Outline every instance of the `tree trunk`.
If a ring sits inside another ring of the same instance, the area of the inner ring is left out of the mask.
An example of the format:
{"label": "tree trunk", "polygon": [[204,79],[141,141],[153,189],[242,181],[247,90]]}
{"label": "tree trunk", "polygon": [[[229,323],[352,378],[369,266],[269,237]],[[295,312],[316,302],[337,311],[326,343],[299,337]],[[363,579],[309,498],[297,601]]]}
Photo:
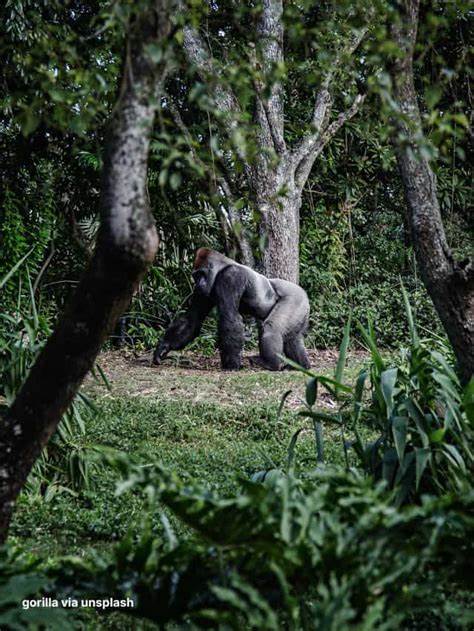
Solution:
{"label": "tree trunk", "polygon": [[436,178],[428,161],[420,151],[420,144],[424,142],[421,119],[414,82],[413,67],[413,56],[417,30],[419,0],[404,0],[404,11],[399,20],[392,28],[394,38],[402,53],[391,68],[395,97],[401,109],[396,122],[404,142],[397,147],[397,157],[406,197],[410,220],[413,243],[422,278],[454,350],[461,379],[465,384],[474,373],[474,269],[472,261],[456,262],[446,240],[437,194]]}
{"label": "tree trunk", "polygon": [[[195,67],[203,83],[207,85],[216,108],[221,115],[215,120],[227,137],[232,138],[242,118],[247,114],[251,114],[258,149],[256,157],[250,163],[238,143],[235,150],[242,169],[242,176],[234,179],[232,187],[228,177],[218,179],[227,199],[232,226],[245,225],[233,203],[233,191],[238,191],[236,197],[241,197],[243,180],[250,204],[254,204],[260,215],[259,237],[264,246],[260,263],[266,275],[296,282],[299,278],[299,238],[302,191],[315,160],[346,121],[356,114],[365,97],[358,93],[349,109],[340,112],[331,122],[331,112],[334,102],[334,78],[349,56],[356,50],[368,31],[368,27],[358,28],[356,33],[350,31],[341,45],[321,82],[320,88],[315,94],[310,126],[292,146],[288,146],[285,137],[285,107],[290,100],[285,98],[284,87],[274,71],[284,62],[284,25],[282,0],[262,0],[254,44],[248,52],[255,70],[253,112],[248,112],[221,73],[206,41],[194,23],[185,26],[183,44],[188,63]],[[236,240],[243,260],[253,261],[252,251],[246,239]],[[180,2],[182,14],[186,20],[187,9],[184,2]],[[371,18],[371,10],[366,13]]]}
{"label": "tree trunk", "polygon": [[264,248],[262,261],[263,265],[263,273],[269,278],[279,278],[297,283],[299,282],[299,249],[300,211],[302,200],[301,193],[293,192],[279,197],[276,190],[273,195],[259,202],[258,206],[261,216],[260,232],[262,237],[266,242]]}
{"label": "tree trunk", "polygon": [[103,172],[102,193],[102,221],[96,251],[71,301],[0,426],[0,541],[5,541],[15,501],[40,453],[55,431],[64,413],[76,394],[85,376],[91,368],[102,345],[120,315],[128,305],[141,278],[153,260],[157,249],[158,239],[152,215],[149,208],[146,184],[149,143],[157,104],[157,66],[146,56],[146,46],[153,42],[164,42],[169,30],[165,5],[156,2],[154,11],[148,11],[132,24],[124,63],[121,92],[110,127]]}

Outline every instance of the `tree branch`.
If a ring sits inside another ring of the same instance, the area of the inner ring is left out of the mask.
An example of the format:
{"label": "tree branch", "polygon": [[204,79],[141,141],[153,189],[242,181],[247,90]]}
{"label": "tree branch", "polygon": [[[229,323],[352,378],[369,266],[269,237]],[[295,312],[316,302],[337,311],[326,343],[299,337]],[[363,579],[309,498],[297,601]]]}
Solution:
{"label": "tree branch", "polygon": [[[321,85],[316,95],[314,104],[311,124],[313,129],[312,133],[304,137],[293,150],[293,159],[297,168],[299,164],[307,160],[311,160],[311,153],[318,152],[313,158],[311,164],[320,153],[328,141],[338,130],[343,123],[353,116],[355,112],[346,116],[338,127],[332,127],[333,132],[322,146],[320,142],[323,130],[328,129],[327,124],[334,99],[331,88],[335,78],[343,63],[347,61],[353,54],[361,44],[368,31],[368,25],[354,32],[352,31],[344,46],[341,47],[333,60],[321,83]],[[362,95],[358,95],[356,100]]]}
{"label": "tree branch", "polygon": [[215,61],[212,57],[210,52],[199,32],[194,26],[186,25],[183,29],[183,45],[186,56],[190,64],[194,66],[202,80],[211,88],[213,100],[218,110],[227,114],[223,122],[230,134],[236,126],[235,115],[240,113],[240,105],[232,89],[225,84]]}
{"label": "tree branch", "polygon": [[96,251],[74,295],[0,426],[0,541],[5,540],[15,500],[26,480],[35,461],[55,431],[61,419],[77,392],[85,376],[91,368],[102,345],[120,315],[128,305],[140,279],[154,258],[157,249],[158,239],[146,192],[148,149],[158,102],[156,91],[158,68],[148,57],[146,48],[151,42],[165,43],[169,30],[167,0],[153,3],[155,7],[136,17],[131,25],[124,63],[121,92],[110,125],[103,172],[101,204],[102,210],[101,224]]}
{"label": "tree branch", "polygon": [[253,81],[256,101],[255,106],[255,114],[254,116],[259,127],[258,139],[262,147],[267,148],[272,148],[278,155],[282,156],[286,151],[286,144],[282,133],[279,133],[278,127],[274,119],[274,116],[268,102],[263,93],[264,90],[262,84],[256,78]]}
{"label": "tree branch", "polygon": [[50,246],[49,251],[37,275],[33,284],[32,290],[34,297],[38,293],[39,286],[43,276],[50,264],[54,256],[56,250],[55,247],[54,237],[53,236]]}
{"label": "tree branch", "polygon": [[[211,96],[216,106],[216,112],[221,115],[215,117],[231,141],[239,125],[239,118],[242,113],[240,105],[236,96],[231,88],[224,81],[218,67],[202,37],[194,26],[186,25],[183,29],[183,47],[189,63],[195,67],[201,79],[210,89]],[[236,153],[241,161],[244,172],[249,182],[253,179],[253,173],[244,152],[237,142],[236,145]],[[179,3],[181,11],[185,10],[184,2]]]}
{"label": "tree branch", "polygon": [[258,43],[257,50],[258,62],[261,68],[265,82],[269,87],[269,94],[267,98],[263,93],[262,86],[255,82],[257,99],[256,106],[256,117],[262,130],[259,135],[260,145],[269,147],[269,139],[276,152],[281,154],[285,151],[284,130],[283,87],[279,80],[274,80],[272,76],[277,68],[283,61],[283,25],[282,21],[283,7],[282,0],[263,0],[261,16],[257,26]]}
{"label": "tree branch", "polygon": [[314,162],[329,142],[346,122],[354,117],[359,110],[366,97],[366,94],[358,94],[349,108],[338,115],[338,117],[316,136],[309,139],[305,146],[302,159],[298,153],[296,158],[298,161],[295,173],[295,179],[296,183],[299,188],[303,187],[308,177]]}
{"label": "tree branch", "polygon": [[209,175],[216,191],[220,189],[227,202],[226,213],[223,213],[221,207],[217,210],[219,219],[226,239],[228,235],[224,227],[228,227],[234,241],[240,253],[242,261],[245,265],[253,267],[255,263],[251,247],[243,231],[243,222],[240,213],[236,207],[235,198],[232,192],[231,187],[224,173],[212,171],[209,167],[199,156],[193,144],[192,138],[188,128],[184,122],[178,109],[171,98],[168,105],[176,124],[183,134],[195,161],[199,164],[203,171]]}

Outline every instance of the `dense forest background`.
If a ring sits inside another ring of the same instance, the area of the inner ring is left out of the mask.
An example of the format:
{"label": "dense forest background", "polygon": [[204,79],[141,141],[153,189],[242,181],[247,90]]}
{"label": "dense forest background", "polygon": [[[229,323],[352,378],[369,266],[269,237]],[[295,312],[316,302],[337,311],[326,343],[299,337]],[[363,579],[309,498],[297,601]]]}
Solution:
{"label": "dense forest background", "polygon": [[[27,292],[27,272],[32,280],[41,313],[52,318],[61,311],[91,252],[99,218],[99,196],[105,125],[115,99],[121,52],[120,44],[125,17],[117,9],[104,17],[100,3],[77,3],[47,4],[39,12],[35,4],[9,3],[2,9],[2,20],[7,26],[2,55],[4,92],[0,143],[3,156],[2,180],[0,276],[5,274],[28,252],[28,262],[3,289],[2,301],[11,304],[18,300],[17,279],[22,276],[22,291]],[[394,153],[395,132],[380,104],[381,78],[356,117],[346,123],[317,160],[303,189],[300,257],[301,283],[310,296],[312,311],[309,345],[324,348],[336,345],[350,310],[360,320],[372,319],[384,346],[393,347],[404,337],[400,286],[402,278],[423,327],[439,332],[439,323],[418,274],[410,242],[406,205]],[[153,269],[143,282],[129,312],[126,334],[149,348],[191,291],[190,270],[195,250],[202,245],[236,254],[222,225],[223,199],[215,185],[224,151],[216,124],[210,117],[205,88],[178,52],[170,83],[183,112],[177,124],[166,98],[152,139],[148,189],[161,240]],[[417,65],[418,80],[424,91],[429,151],[435,151],[440,202],[450,247],[462,258],[472,250],[472,189],[471,182],[472,142],[467,127],[472,104],[471,70],[466,61],[469,39],[466,19],[454,20],[441,4],[422,25],[428,44]],[[288,38],[288,90],[292,105],[286,125],[288,135],[311,118],[311,88],[321,71],[309,53],[312,34],[327,17],[323,8],[307,16],[308,23]],[[219,30],[224,28],[236,51],[246,43],[238,22],[252,19],[241,7],[237,13],[225,8],[208,15],[207,36],[219,53]],[[229,81],[245,98],[249,80],[248,61],[235,59],[236,52],[226,47]],[[255,253],[265,247],[256,235],[252,244]],[[377,54],[369,47],[358,54],[369,59]],[[240,204],[252,205],[244,196]]]}

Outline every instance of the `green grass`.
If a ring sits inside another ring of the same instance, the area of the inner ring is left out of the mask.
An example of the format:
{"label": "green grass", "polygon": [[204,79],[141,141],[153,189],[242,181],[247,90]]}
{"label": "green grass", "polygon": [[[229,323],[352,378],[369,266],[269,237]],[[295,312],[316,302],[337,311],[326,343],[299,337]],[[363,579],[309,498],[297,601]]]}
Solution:
{"label": "green grass", "polygon": [[[194,373],[188,370],[162,367],[158,370],[125,363],[120,370],[114,360],[107,368],[113,387],[110,393],[89,381],[85,390],[93,393],[98,411],[87,419],[87,442],[89,446],[100,445],[125,451],[143,465],[157,460],[184,476],[196,479],[222,494],[230,494],[239,486],[239,477],[249,477],[259,470],[285,466],[288,445],[294,432],[301,427],[308,427],[308,431],[301,434],[296,447],[296,466],[306,470],[316,466],[316,450],[310,423],[297,415],[299,399],[304,397],[305,377],[295,372],[278,373],[254,372],[225,373],[214,371]],[[11,540],[20,542],[33,552],[46,556],[76,554],[87,556],[95,549],[101,552],[117,540],[129,529],[138,530],[143,521],[144,499],[136,494],[114,495],[118,474],[100,462],[93,468],[91,489],[76,495],[65,492],[57,493],[48,503],[38,496],[23,494],[18,503],[11,529]],[[340,431],[333,426],[325,428],[325,453],[328,462],[343,463]],[[278,409],[282,394],[289,389],[293,390],[279,418]],[[168,515],[178,536],[189,535],[181,524]],[[159,536],[161,523],[157,514],[154,525]],[[348,372],[354,372],[358,366],[352,365]],[[90,628],[98,628],[96,619]],[[332,368],[325,371],[327,375],[332,375]]]}

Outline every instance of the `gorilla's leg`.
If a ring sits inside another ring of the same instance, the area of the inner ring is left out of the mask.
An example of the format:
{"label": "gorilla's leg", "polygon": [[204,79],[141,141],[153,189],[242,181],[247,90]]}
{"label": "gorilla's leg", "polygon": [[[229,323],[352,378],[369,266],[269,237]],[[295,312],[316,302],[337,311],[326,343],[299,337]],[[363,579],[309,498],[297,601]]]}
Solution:
{"label": "gorilla's leg", "polygon": [[282,355],[284,347],[282,333],[277,321],[269,317],[264,323],[260,333],[259,342],[260,357],[258,363],[263,367],[269,370],[277,371],[282,369],[283,365],[282,361],[278,355]]}
{"label": "gorilla's leg", "polygon": [[280,298],[266,319],[263,323],[260,336],[260,364],[271,370],[280,370],[284,367],[284,363],[278,355],[285,355],[305,367],[309,367],[309,362],[303,343],[303,335],[307,327],[309,306],[297,296],[289,294]]}
{"label": "gorilla's leg", "polygon": [[229,266],[219,273],[214,284],[213,296],[216,302],[218,311],[218,342],[221,358],[222,369],[237,370],[241,368],[242,360],[242,353],[244,342],[244,330],[243,319],[239,312],[240,301],[245,288],[246,278],[245,273],[240,268]]}
{"label": "gorilla's leg", "polygon": [[301,366],[305,368],[310,368],[310,364],[308,356],[304,345],[303,334],[301,333],[293,336],[290,336],[285,340],[284,345],[284,355],[297,363]]}
{"label": "gorilla's leg", "polygon": [[170,324],[163,337],[156,347],[153,358],[153,363],[158,364],[164,359],[170,350],[179,350],[183,348],[196,338],[199,334],[203,323],[206,317],[214,306],[214,302],[209,298],[195,291],[192,296],[190,305],[186,313]]}

